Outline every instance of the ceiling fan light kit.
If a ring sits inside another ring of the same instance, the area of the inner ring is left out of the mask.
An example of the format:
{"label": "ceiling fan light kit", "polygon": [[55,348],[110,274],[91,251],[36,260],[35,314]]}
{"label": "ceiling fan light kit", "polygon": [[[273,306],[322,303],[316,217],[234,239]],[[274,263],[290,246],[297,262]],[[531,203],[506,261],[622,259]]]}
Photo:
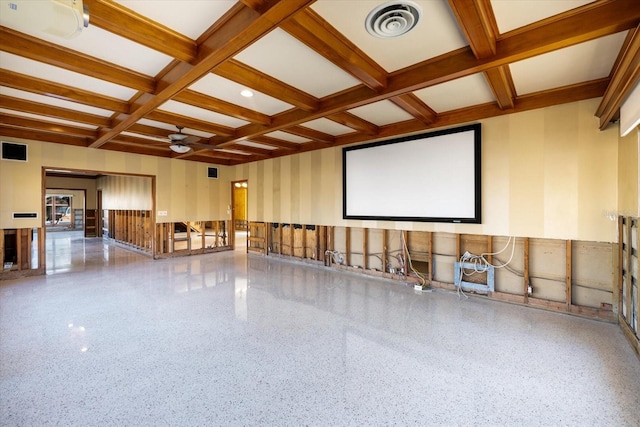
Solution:
{"label": "ceiling fan light kit", "polygon": [[177,144],[171,144],[169,147],[171,150],[175,152],[180,154],[184,154],[190,151],[191,149],[189,146]]}

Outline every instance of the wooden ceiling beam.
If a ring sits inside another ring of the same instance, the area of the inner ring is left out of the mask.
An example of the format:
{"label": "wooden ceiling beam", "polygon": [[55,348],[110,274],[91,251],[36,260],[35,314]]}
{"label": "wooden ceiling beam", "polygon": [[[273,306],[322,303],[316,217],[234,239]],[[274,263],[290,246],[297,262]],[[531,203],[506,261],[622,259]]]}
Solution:
{"label": "wooden ceiling beam", "polygon": [[325,144],[332,145],[335,141],[335,136],[309,128],[304,126],[297,125],[289,128],[284,129],[283,131],[295,135]]}
{"label": "wooden ceiling beam", "polygon": [[172,153],[171,150],[158,149],[158,147],[150,146],[142,146],[138,144],[119,139],[114,139],[101,147],[101,149],[136,154],[170,158]]}
{"label": "wooden ceiling beam", "polygon": [[170,151],[169,144],[160,142],[156,140],[148,139],[141,137],[120,134],[118,137],[113,139],[113,142],[115,142],[132,146],[147,148],[165,152],[166,151]]}
{"label": "wooden ceiling beam", "polygon": [[78,103],[89,106],[122,113],[127,113],[129,109],[129,104],[118,99],[100,95],[87,91],[45,80],[10,71],[0,69],[0,84],[8,87],[54,98]]}
{"label": "wooden ceiling beam", "polygon": [[243,151],[260,157],[267,158],[272,156],[273,152],[278,150],[274,150],[245,145],[239,144],[236,144],[224,147],[231,150]]}
{"label": "wooden ceiling beam", "polygon": [[515,105],[514,99],[516,96],[515,86],[513,82],[509,67],[506,65],[505,65],[494,68],[484,71],[484,75],[496,99],[498,104],[501,109],[513,109]]}
{"label": "wooden ceiling beam", "polygon": [[[181,126],[206,132],[229,137],[230,136],[234,135],[234,129],[224,126],[214,124],[207,121],[192,118],[169,112],[158,110],[147,113],[146,118],[164,123],[171,124],[175,126]],[[167,131],[167,134],[174,132]]]}
{"label": "wooden ceiling beam", "polygon": [[276,28],[289,16],[313,3],[313,0],[289,0],[285,2],[270,2],[265,12],[261,14],[239,3],[235,6],[220,20],[221,24],[198,48],[198,59],[192,64],[181,62],[163,75],[161,79],[157,81],[157,88],[154,94],[143,94],[132,107],[128,115],[122,115],[114,120],[115,124],[111,130],[103,133],[91,145],[92,149],[99,147],[173,97],[207,73],[250,45],[269,32]]}
{"label": "wooden ceiling beam", "polygon": [[500,36],[496,43],[496,55],[482,60],[477,59],[469,47],[460,49],[391,73],[386,88],[378,93],[363,85],[323,99],[317,111],[309,112],[295,109],[273,116],[271,127],[247,125],[236,130],[236,140],[248,139],[266,133],[290,127],[321,117],[407,93],[481,72],[517,61],[636,27],[640,18],[640,2],[633,0],[606,0],[586,5],[505,34]]}
{"label": "wooden ceiling beam", "polygon": [[437,118],[437,113],[432,109],[413,93],[404,94],[389,98],[390,101],[417,119],[426,124],[432,124]]}
{"label": "wooden ceiling beam", "polygon": [[267,136],[259,136],[251,139],[251,141],[261,144],[271,146],[291,152],[292,151],[299,151],[301,144]]}
{"label": "wooden ceiling beam", "polygon": [[23,112],[47,117],[67,120],[92,125],[98,127],[110,126],[110,120],[109,118],[70,109],[48,105],[26,100],[16,98],[3,95],[0,98],[0,108]]}
{"label": "wooden ceiling beam", "polygon": [[[440,113],[437,120],[429,125],[417,120],[412,120],[380,127],[378,137],[391,138],[401,133],[413,133],[487,119],[498,116],[548,107],[564,103],[576,102],[601,96],[606,89],[609,79],[606,78],[568,86],[556,89],[538,92],[515,98],[515,108],[511,111],[501,109],[497,104],[493,102],[481,105],[463,108],[446,112]],[[336,146],[364,142],[370,139],[363,135],[352,134],[336,137]]]}
{"label": "wooden ceiling beam", "polygon": [[619,111],[622,104],[634,87],[635,83],[640,81],[640,24],[635,30],[631,32],[617,62],[615,67],[612,72],[611,81],[596,112],[596,116],[600,118],[600,129],[602,130],[606,128],[612,120],[619,118]]}
{"label": "wooden ceiling beam", "polygon": [[95,130],[82,127],[74,126],[52,122],[28,118],[21,116],[9,114],[2,114],[0,117],[0,123],[4,125],[20,128],[36,130],[49,133],[56,133],[73,136],[87,138],[95,138],[97,134]]}
{"label": "wooden ceiling beam", "polygon": [[92,25],[175,58],[182,61],[191,62],[195,60],[198,54],[196,42],[177,32],[145,17],[115,2],[104,0],[84,0],[90,11],[90,21]]}
{"label": "wooden ceiling beam", "polygon": [[[488,58],[496,54],[496,41],[498,34],[497,24],[489,0],[477,0],[473,2],[462,0],[449,0],[449,4],[454,13],[460,27],[463,31],[476,58],[481,59]],[[515,89],[508,66],[504,65],[484,71],[485,77],[501,109],[510,109],[514,108]]]}
{"label": "wooden ceiling beam", "polygon": [[314,11],[309,8],[298,13],[282,24],[281,28],[325,58],[374,90],[381,90],[386,86],[387,78],[387,72],[378,64],[354,44],[340,33]]}
{"label": "wooden ceiling beam", "polygon": [[261,113],[257,111],[248,109],[204,94],[186,89],[173,98],[174,101],[182,102],[187,104],[246,121],[266,125],[268,125],[272,122],[270,116]]}
{"label": "wooden ceiling beam", "polygon": [[306,111],[313,111],[318,109],[320,100],[292,86],[286,84],[245,64],[233,59],[229,59],[214,70],[213,73],[222,77],[280,100]]}
{"label": "wooden ceiling beam", "polygon": [[128,128],[129,132],[140,134],[152,137],[161,138],[165,138],[169,143],[168,136],[169,134],[175,132],[162,128],[161,128],[137,123]]}
{"label": "wooden ceiling beam", "polygon": [[477,0],[473,1],[461,0],[448,0],[451,9],[454,13],[455,17],[471,48],[477,58],[486,58],[496,54],[496,42],[497,28],[489,0]]}
{"label": "wooden ceiling beam", "polygon": [[90,138],[85,138],[72,136],[56,133],[49,133],[31,129],[17,128],[0,124],[0,134],[4,137],[10,137],[43,142],[70,145],[83,147],[87,147],[91,140]]}
{"label": "wooden ceiling beam", "polygon": [[368,135],[373,135],[377,134],[378,130],[378,126],[348,112],[347,111],[331,114],[325,117],[330,120],[343,125],[350,128]]}
{"label": "wooden ceiling beam", "polygon": [[[502,109],[494,102],[442,113],[438,116],[438,120],[429,125],[418,119],[414,119],[399,123],[395,123],[381,127],[377,138],[392,138],[401,134],[414,133],[449,126],[457,125],[461,123],[477,121],[503,115],[543,108],[566,102],[576,102],[602,96],[610,80],[606,78],[565,87],[553,90],[530,94],[517,98],[515,111],[507,111]],[[365,142],[371,139],[368,135],[352,133],[347,135],[336,137],[336,146]],[[316,142],[297,144],[299,153],[312,151],[326,147],[323,143]],[[292,153],[278,150],[274,152],[272,158],[288,155]],[[260,137],[254,139],[257,143]]]}
{"label": "wooden ceiling beam", "polygon": [[88,76],[104,80],[118,85],[152,93],[155,89],[155,82],[152,78],[125,68],[60,46],[5,27],[0,26],[0,50],[43,63]]}

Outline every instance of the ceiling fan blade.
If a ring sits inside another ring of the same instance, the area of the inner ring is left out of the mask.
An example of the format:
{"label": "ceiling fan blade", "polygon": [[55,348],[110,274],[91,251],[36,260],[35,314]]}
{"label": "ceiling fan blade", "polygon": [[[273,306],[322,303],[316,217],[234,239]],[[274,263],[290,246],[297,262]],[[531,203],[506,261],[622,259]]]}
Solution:
{"label": "ceiling fan blade", "polygon": [[190,135],[181,141],[182,144],[189,145],[193,145],[194,143],[198,143],[202,138],[198,136]]}

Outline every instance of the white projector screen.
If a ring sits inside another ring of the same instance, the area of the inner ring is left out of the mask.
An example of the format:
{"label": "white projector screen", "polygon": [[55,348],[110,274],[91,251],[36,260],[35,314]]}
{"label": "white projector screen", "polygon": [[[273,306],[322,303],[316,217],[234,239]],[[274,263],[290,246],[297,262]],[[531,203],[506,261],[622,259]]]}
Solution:
{"label": "white projector screen", "polygon": [[343,219],[476,223],[481,223],[481,124],[467,126],[351,147],[343,148]]}

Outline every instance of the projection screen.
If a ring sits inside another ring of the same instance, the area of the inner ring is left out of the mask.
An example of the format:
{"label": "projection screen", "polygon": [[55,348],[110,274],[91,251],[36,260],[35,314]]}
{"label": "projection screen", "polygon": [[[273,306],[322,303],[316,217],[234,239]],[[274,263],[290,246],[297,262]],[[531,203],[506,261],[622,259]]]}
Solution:
{"label": "projection screen", "polygon": [[407,221],[474,223],[481,223],[481,124],[473,124],[468,126],[343,148],[343,219]]}

